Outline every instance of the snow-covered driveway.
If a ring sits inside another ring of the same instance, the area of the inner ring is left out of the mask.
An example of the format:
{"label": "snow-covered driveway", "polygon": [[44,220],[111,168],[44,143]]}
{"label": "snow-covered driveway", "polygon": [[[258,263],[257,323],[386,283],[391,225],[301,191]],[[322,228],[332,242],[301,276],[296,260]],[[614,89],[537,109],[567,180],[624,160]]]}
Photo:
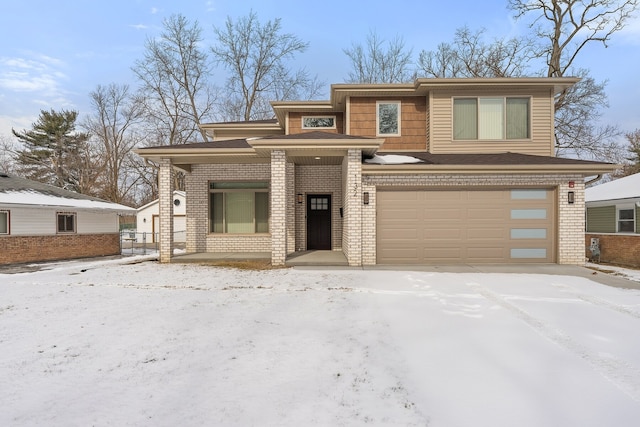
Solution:
{"label": "snow-covered driveway", "polygon": [[89,425],[208,426],[351,426],[355,425],[506,426],[637,426],[640,419],[640,291],[612,288],[579,277],[514,274],[463,274],[372,270],[296,270],[246,271],[189,265],[161,265],[151,261],[127,266],[112,262],[62,263],[47,271],[0,275],[0,426],[85,426]]}

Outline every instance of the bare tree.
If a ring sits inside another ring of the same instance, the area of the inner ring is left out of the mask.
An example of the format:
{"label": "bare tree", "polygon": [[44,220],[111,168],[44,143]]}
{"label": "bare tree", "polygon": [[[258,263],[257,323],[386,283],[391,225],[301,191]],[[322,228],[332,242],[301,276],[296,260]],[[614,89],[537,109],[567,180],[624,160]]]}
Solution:
{"label": "bare tree", "polygon": [[307,43],[289,33],[282,33],[281,20],[277,19],[261,24],[255,13],[251,12],[248,16],[242,17],[235,21],[228,17],[223,28],[213,27],[218,42],[210,49],[216,61],[227,69],[230,75],[227,81],[227,98],[220,108],[226,120],[251,120],[272,118],[273,114],[268,101],[305,98],[311,99],[317,96],[320,85],[316,78],[311,78],[305,69],[291,72],[286,61],[294,58],[296,54],[304,52],[309,47]]}
{"label": "bare tree", "polygon": [[143,59],[136,61],[133,70],[142,84],[141,91],[145,106],[147,131],[150,136],[149,145],[173,145],[207,140],[206,133],[199,127],[202,122],[212,118],[215,99],[215,92],[208,80],[212,72],[211,65],[205,52],[201,51],[202,31],[197,21],[190,23],[183,15],[173,15],[163,21],[164,29],[159,38],[149,38],[145,44],[146,51]]}
{"label": "bare tree", "polygon": [[613,174],[615,178],[619,178],[633,174],[640,173],[640,129],[635,129],[634,131],[625,133],[625,137],[628,143],[626,155],[624,161],[620,162],[624,166],[614,174]]}
{"label": "bare tree", "polygon": [[483,39],[486,29],[481,29],[474,32],[467,27],[463,27],[456,30],[453,43],[441,43],[435,51],[421,51],[418,60],[418,73],[425,76],[432,77],[514,77],[526,75],[528,62],[533,54],[533,44],[528,38],[511,38],[497,39],[490,43],[485,43]]}
{"label": "bare tree", "polygon": [[94,113],[85,120],[84,127],[90,133],[98,148],[100,155],[102,167],[100,195],[105,199],[118,203],[135,203],[135,196],[134,191],[140,179],[129,167],[133,148],[142,140],[141,135],[136,128],[143,115],[143,106],[139,99],[131,94],[128,85],[118,85],[113,83],[107,86],[98,85],[96,89],[90,93],[91,105]]}
{"label": "bare tree", "polygon": [[616,139],[621,133],[615,126],[594,126],[601,114],[601,109],[607,107],[607,99],[604,89],[606,83],[597,83],[589,76],[588,71],[575,66],[580,52],[588,45],[594,42],[601,43],[606,47],[613,34],[621,30],[638,6],[638,0],[509,0],[509,6],[521,20],[531,15],[532,19],[529,25],[542,42],[536,51],[539,57],[544,57],[547,64],[546,77],[561,77],[573,74],[579,75],[582,79],[579,83],[558,95],[555,101],[557,123],[556,144],[559,154],[563,154],[601,158],[611,158],[617,148]]}
{"label": "bare tree", "polygon": [[404,83],[415,79],[415,73],[410,70],[412,62],[412,49],[406,49],[404,38],[397,36],[389,42],[381,38],[373,29],[367,37],[366,46],[353,42],[351,48],[342,50],[350,59],[352,69],[349,73],[347,82],[352,83]]}
{"label": "bare tree", "polygon": [[16,150],[15,143],[4,135],[0,135],[0,172],[7,174],[11,173],[12,175],[15,171],[16,167],[14,156]]}

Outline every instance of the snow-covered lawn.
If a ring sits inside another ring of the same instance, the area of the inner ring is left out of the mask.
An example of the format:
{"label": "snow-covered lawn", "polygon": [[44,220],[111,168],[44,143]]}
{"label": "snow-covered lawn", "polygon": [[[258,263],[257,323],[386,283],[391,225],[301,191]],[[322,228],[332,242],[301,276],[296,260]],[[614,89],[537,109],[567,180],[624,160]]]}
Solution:
{"label": "snow-covered lawn", "polygon": [[16,274],[0,274],[0,426],[352,426],[356,425],[505,426],[638,426],[640,421],[640,291],[608,287],[583,278],[526,274],[463,274],[372,270],[297,270],[250,271],[190,265],[163,265],[153,262],[125,265],[120,261],[54,263],[49,270]]}

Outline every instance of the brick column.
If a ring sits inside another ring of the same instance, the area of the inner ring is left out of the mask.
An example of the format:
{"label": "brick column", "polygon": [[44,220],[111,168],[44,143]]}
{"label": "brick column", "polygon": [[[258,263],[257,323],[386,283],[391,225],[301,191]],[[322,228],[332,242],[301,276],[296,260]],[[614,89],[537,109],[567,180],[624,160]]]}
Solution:
{"label": "brick column", "polygon": [[362,266],[362,210],[363,198],[362,185],[361,150],[357,149],[349,149],[346,157],[343,162],[344,180],[345,185],[343,197],[344,212],[343,233],[343,251],[350,266]]}
{"label": "brick column", "polygon": [[[559,234],[558,239],[558,263],[563,264],[584,265],[586,256],[585,239],[585,203],[584,192],[585,188],[583,179],[579,176],[565,178],[558,187]],[[573,191],[575,196],[575,200],[573,204],[568,203],[568,191]],[[570,188],[568,184],[569,180],[574,182],[574,187]]]}
{"label": "brick column", "polygon": [[173,197],[174,185],[172,164],[170,159],[163,158],[160,163],[158,193],[159,191],[159,223],[160,263],[169,263],[173,254],[173,248],[174,244],[173,237]]}
{"label": "brick column", "polygon": [[275,266],[281,266],[285,264],[287,248],[286,235],[286,222],[287,218],[286,201],[286,155],[284,150],[273,150],[271,153],[271,188],[270,192],[271,202],[271,226],[272,252],[271,263]]}

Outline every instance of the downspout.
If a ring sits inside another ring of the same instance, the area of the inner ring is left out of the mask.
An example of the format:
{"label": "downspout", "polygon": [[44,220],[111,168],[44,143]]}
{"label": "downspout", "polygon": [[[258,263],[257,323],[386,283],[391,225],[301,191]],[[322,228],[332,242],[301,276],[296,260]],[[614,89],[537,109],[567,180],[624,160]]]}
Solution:
{"label": "downspout", "polygon": [[586,182],[585,183],[585,188],[594,183],[602,179],[603,174],[598,174],[596,177]]}

